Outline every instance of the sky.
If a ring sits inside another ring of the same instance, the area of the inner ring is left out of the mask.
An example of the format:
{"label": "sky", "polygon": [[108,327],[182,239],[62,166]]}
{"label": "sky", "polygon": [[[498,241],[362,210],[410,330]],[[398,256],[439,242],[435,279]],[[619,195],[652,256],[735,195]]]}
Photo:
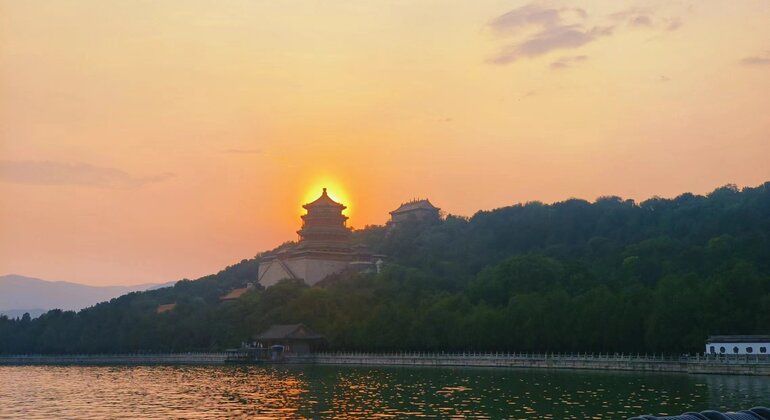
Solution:
{"label": "sky", "polygon": [[351,227],[383,223],[402,201],[425,196],[447,213],[469,216],[477,211],[535,200],[546,202],[613,195],[642,200],[654,196],[673,197],[683,192],[706,193],[722,185],[754,186],[770,180],[770,0],[565,1],[437,0],[346,1],[328,0],[128,0],[0,0],[0,272],[97,285],[134,284],[196,278],[296,238],[302,204],[317,196],[323,186],[346,204]]}

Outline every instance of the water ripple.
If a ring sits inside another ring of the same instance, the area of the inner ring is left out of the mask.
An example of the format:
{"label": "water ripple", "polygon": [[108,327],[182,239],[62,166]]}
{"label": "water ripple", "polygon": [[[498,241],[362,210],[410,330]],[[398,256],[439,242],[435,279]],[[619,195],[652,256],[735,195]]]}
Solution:
{"label": "water ripple", "polygon": [[9,367],[0,367],[0,418],[66,418],[98,419],[103,418],[362,418],[446,417],[452,418],[621,418],[643,413],[668,414],[707,409],[729,410],[770,404],[770,378],[727,376],[701,376],[597,372],[490,369],[333,367],[329,366],[257,366],[237,367],[163,366],[149,367],[123,366],[101,367],[69,366],[39,366]]}

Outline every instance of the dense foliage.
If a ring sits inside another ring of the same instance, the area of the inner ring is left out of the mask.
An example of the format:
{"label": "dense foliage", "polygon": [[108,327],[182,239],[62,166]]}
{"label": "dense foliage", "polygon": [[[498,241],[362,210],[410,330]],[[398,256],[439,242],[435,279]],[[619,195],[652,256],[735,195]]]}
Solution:
{"label": "dense foliage", "polygon": [[[355,239],[390,257],[381,274],[341,274],[310,288],[297,281],[284,281],[265,290],[255,289],[234,302],[221,303],[218,297],[257,278],[258,259],[245,260],[214,275],[194,281],[182,280],[172,288],[133,293],[76,313],[54,310],[36,319],[0,319],[0,353],[118,352],[211,350],[232,347],[273,323],[303,322],[326,335],[332,348],[367,350],[453,350],[666,352],[701,351],[707,334],[770,333],[770,183],[754,188],[721,187],[707,196],[685,194],[673,199],[654,198],[641,203],[604,196],[593,203],[575,199],[548,205],[536,202],[476,213],[472,218],[450,216],[434,224],[413,223],[388,232],[384,227],[369,227],[355,232]],[[176,302],[178,307],[168,313],[156,314],[157,305]]]}

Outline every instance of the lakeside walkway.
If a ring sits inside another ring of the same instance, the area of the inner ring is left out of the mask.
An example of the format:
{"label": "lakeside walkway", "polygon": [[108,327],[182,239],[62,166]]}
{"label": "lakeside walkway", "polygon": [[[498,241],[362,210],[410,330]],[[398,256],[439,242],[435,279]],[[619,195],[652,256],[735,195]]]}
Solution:
{"label": "lakeside walkway", "polygon": [[[301,356],[289,356],[279,363],[296,364],[339,365],[467,367],[514,368],[571,369],[605,370],[705,374],[761,375],[770,376],[770,358],[763,356],[688,355],[677,357],[654,355],[595,354],[586,353],[576,354],[488,353],[467,352],[463,353],[439,353],[417,352],[383,353],[327,352]],[[221,365],[227,363],[230,353],[216,353],[123,354],[107,355],[28,355],[0,356],[0,365],[213,365]]]}
{"label": "lakeside walkway", "polygon": [[0,366],[7,365],[211,365],[224,364],[228,356],[225,352],[213,352],[211,353],[175,353],[153,354],[90,354],[68,355],[22,355],[0,356]]}
{"label": "lakeside walkway", "polygon": [[522,353],[478,353],[474,352],[456,353],[429,353],[425,352],[399,353],[320,353],[290,359],[294,363],[341,365],[430,366],[527,368],[608,370],[708,374],[765,375],[770,375],[770,358],[766,356],[685,355],[680,357],[652,355],[602,354],[581,353],[574,354],[548,353],[544,354]]}

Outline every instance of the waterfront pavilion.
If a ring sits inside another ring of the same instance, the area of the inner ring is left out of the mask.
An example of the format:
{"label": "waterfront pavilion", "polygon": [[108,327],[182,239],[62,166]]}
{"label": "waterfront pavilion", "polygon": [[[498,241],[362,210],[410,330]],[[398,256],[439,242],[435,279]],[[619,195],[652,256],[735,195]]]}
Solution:
{"label": "waterfront pavilion", "polygon": [[264,347],[269,348],[276,345],[283,346],[283,353],[296,355],[307,354],[320,348],[325,344],[325,338],[321,335],[310,329],[303,324],[289,324],[285,325],[272,325],[270,328],[254,337],[258,347]]}

